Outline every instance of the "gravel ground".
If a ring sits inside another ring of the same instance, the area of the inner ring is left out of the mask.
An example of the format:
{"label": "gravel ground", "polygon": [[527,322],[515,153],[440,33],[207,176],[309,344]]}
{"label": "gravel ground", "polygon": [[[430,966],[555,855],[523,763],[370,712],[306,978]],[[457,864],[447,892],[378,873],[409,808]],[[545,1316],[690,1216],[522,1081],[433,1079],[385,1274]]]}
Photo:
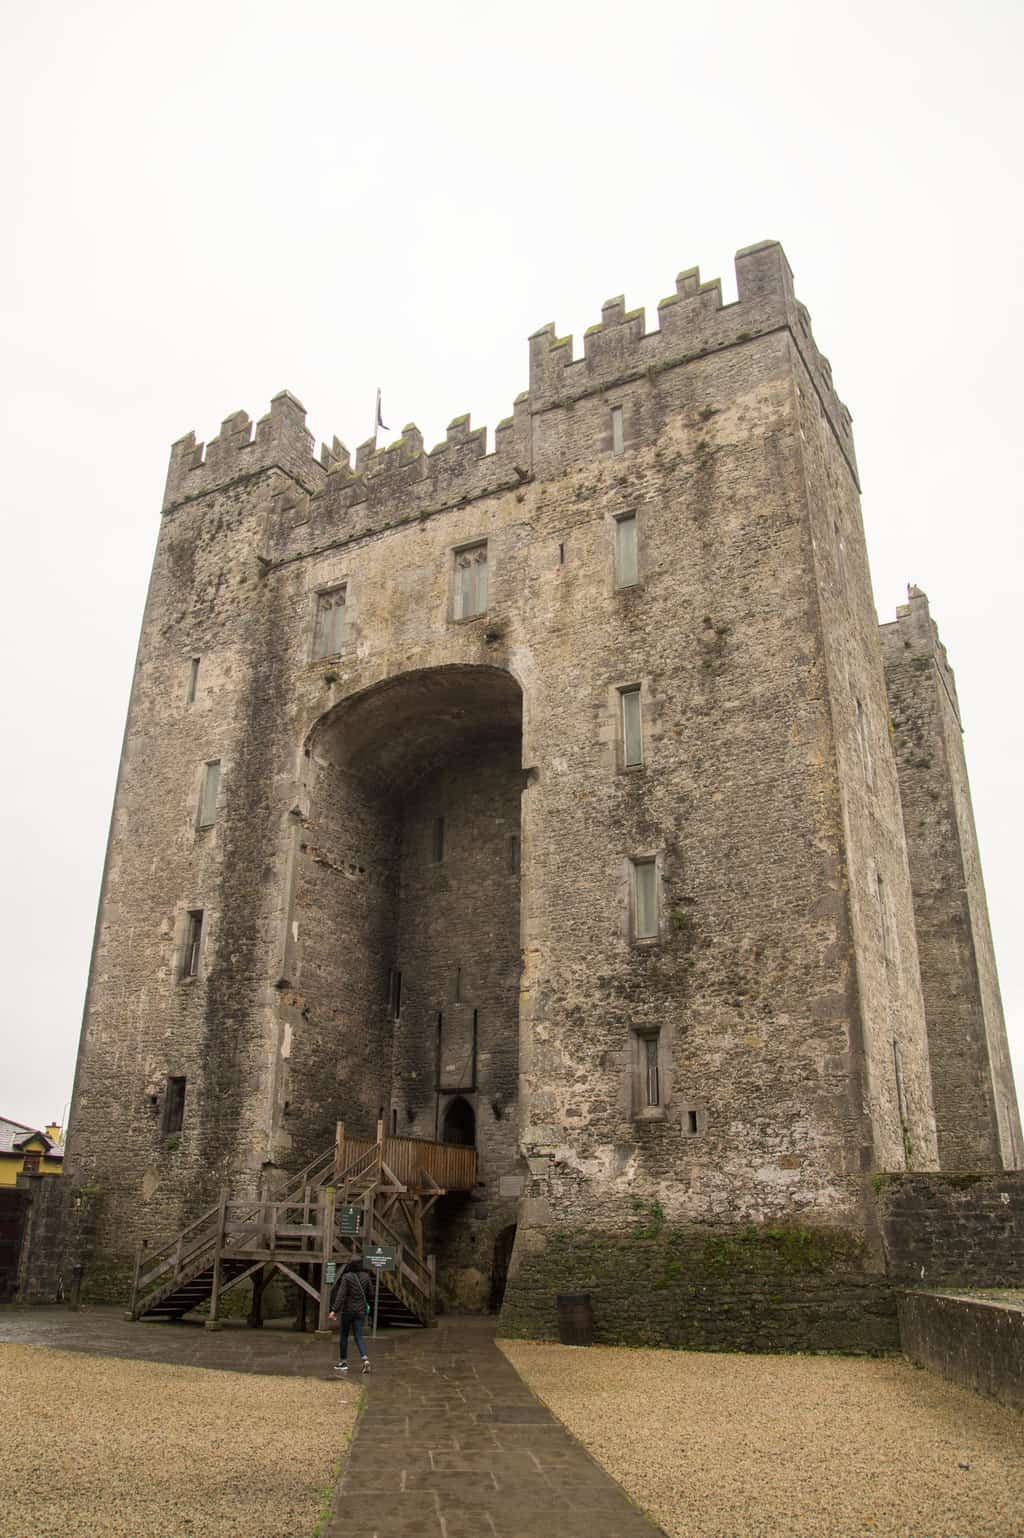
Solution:
{"label": "gravel ground", "polygon": [[597,1347],[582,1349],[530,1342],[502,1341],[500,1347],[537,1395],[672,1538],[1020,1538],[1024,1533],[1024,1418],[900,1360],[716,1354]]}
{"label": "gravel ground", "polygon": [[355,1422],[357,1385],[208,1370],[79,1354],[34,1347],[0,1345],[0,1535],[4,1538],[310,1538]]}

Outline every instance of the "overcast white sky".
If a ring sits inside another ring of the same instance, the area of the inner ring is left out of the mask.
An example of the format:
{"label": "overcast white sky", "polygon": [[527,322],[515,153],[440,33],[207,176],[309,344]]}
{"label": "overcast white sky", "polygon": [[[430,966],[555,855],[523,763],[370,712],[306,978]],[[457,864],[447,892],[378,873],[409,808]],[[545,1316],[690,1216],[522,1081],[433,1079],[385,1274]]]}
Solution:
{"label": "overcast white sky", "polygon": [[193,427],[204,440],[238,407],[257,417],[284,386],[303,399],[315,434],[354,445],[369,435],[376,384],[392,428],[415,419],[432,445],[459,412],[493,428],[527,381],[526,336],[550,319],[579,338],[611,294],[654,309],[680,269],[698,264],[734,297],[733,251],[764,238],[780,238],[854,421],[878,613],[890,619],[910,580],[927,590],[958,677],[979,832],[1018,1082],[1024,1081],[1024,955],[1018,942],[1024,857],[1018,812],[1024,744],[1018,673],[1022,589],[1020,359],[1024,354],[1019,86],[1024,16],[1019,0],[676,3],[407,3],[55,0],[7,3],[0,21],[0,322],[3,348],[4,762],[3,1000],[0,1033],[0,1114],[37,1125],[62,1113],[68,1100],[121,735],[170,442]]}

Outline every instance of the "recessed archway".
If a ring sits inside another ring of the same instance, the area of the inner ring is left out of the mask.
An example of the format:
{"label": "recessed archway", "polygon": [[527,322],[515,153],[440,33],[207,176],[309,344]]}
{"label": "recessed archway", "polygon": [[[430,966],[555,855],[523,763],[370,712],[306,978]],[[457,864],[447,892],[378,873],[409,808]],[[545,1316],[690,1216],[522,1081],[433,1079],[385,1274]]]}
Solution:
{"label": "recessed archway", "polygon": [[[440,1296],[456,1306],[487,1307],[490,1278],[476,1251],[514,1218],[515,1201],[500,1195],[501,1176],[517,1168],[520,909],[521,688],[508,672],[491,667],[452,666],[390,678],[341,702],[317,722],[306,743],[306,799],[295,874],[290,926],[297,951],[302,1018],[293,1029],[289,1066],[291,1115],[304,1114],[309,1158],[329,1141],[339,1118],[354,1136],[371,1133],[381,1106],[403,1135],[477,1146],[480,1183],[471,1213],[465,1202],[438,1203],[434,1235]],[[503,1116],[480,1115],[480,1106],[503,1105]]]}
{"label": "recessed archway", "polygon": [[476,1119],[474,1111],[468,1101],[463,1096],[457,1096],[446,1106],[442,1126],[442,1142],[472,1147],[476,1142]]}

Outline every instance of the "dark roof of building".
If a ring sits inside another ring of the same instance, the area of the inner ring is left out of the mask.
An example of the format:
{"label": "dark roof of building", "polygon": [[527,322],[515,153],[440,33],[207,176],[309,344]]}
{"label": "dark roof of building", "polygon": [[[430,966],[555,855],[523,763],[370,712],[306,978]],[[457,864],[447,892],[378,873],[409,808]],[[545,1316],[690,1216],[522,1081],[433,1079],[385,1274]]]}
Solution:
{"label": "dark roof of building", "polygon": [[0,1116],[0,1154],[15,1154],[21,1152],[25,1143],[34,1137],[40,1138],[46,1146],[46,1157],[62,1159],[64,1152],[63,1143],[53,1143],[43,1130],[31,1127]]}

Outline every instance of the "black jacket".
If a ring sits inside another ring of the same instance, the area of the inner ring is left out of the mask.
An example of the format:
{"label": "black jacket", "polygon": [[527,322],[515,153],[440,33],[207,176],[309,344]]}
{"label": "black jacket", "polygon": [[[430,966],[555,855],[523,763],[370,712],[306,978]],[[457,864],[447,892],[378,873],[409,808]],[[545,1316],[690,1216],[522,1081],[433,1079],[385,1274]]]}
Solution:
{"label": "black jacket", "polygon": [[355,1272],[346,1270],[336,1280],[330,1296],[330,1311],[334,1313],[344,1313],[357,1316],[363,1314],[373,1295],[373,1281],[369,1274],[362,1270]]}

